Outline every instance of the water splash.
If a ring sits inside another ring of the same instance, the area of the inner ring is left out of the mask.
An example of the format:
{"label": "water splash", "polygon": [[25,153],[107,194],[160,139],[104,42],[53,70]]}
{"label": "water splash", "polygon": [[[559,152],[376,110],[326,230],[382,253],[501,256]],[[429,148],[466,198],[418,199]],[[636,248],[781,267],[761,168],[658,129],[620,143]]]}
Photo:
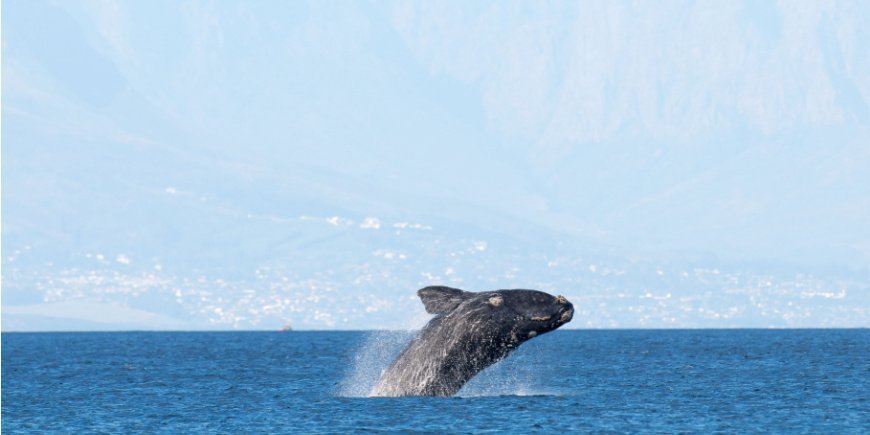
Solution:
{"label": "water splash", "polygon": [[543,358],[538,350],[539,346],[532,340],[526,343],[508,357],[480,372],[474,377],[458,392],[459,397],[527,396],[554,395],[550,392],[543,392],[537,382],[540,378],[540,367],[543,363]]}
{"label": "water splash", "polygon": [[415,335],[418,331],[371,331],[364,339],[356,351],[345,376],[339,385],[337,395],[341,397],[369,397],[372,389],[378,381],[382,373],[397,356],[411,338]]}

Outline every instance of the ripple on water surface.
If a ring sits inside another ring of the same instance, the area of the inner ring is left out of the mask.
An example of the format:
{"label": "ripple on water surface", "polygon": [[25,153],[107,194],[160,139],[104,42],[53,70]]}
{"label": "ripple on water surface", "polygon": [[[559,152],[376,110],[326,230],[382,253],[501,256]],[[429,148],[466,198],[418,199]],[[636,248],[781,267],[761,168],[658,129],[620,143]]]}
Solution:
{"label": "ripple on water surface", "polygon": [[365,398],[381,372],[411,335],[407,333],[358,332],[80,333],[2,333],[2,427],[4,433],[30,433],[35,431],[294,432],[399,431],[403,430],[484,432],[505,430],[526,431],[574,430],[609,431],[731,431],[762,430],[778,432],[866,433],[870,425],[870,361],[870,333],[866,330],[773,330],[613,331],[555,331],[526,343],[507,360],[482,372],[452,398]]}

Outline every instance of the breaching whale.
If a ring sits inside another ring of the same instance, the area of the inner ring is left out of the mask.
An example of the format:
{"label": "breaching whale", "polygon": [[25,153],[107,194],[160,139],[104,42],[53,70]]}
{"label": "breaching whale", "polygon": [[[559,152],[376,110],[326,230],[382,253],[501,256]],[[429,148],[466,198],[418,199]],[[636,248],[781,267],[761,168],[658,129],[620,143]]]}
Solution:
{"label": "breaching whale", "polygon": [[418,294],[428,313],[436,315],[410,342],[383,374],[371,393],[372,396],[451,396],[480,371],[504,358],[524,342],[538,335],[554,330],[571,320],[574,312],[572,304],[562,296],[553,296],[542,291],[517,289],[482,292],[470,292],[443,286],[431,286],[419,290]]}

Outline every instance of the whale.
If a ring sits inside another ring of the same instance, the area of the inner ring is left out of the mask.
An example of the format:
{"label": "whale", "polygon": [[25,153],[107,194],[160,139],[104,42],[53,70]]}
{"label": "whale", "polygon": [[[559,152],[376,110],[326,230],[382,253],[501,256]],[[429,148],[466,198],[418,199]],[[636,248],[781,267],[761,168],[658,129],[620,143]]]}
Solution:
{"label": "whale", "polygon": [[428,286],[417,291],[427,313],[436,315],[412,339],[383,373],[369,395],[377,397],[428,396],[448,397],[457,393],[464,384],[485,368],[505,358],[523,343],[537,336],[554,330],[571,321],[574,313],[573,305],[563,296],[554,296],[538,290],[514,289],[474,292],[443,286]]}

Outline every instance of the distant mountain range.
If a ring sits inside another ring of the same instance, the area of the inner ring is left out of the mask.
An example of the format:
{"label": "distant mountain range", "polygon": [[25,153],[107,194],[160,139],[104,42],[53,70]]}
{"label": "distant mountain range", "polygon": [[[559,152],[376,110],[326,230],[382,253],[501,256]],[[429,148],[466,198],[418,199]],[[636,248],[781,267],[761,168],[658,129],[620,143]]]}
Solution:
{"label": "distant mountain range", "polygon": [[[564,294],[584,306],[572,327],[868,326],[870,246],[870,122],[866,26],[844,5],[799,14],[726,8],[716,13],[725,27],[713,32],[703,24],[712,20],[695,6],[658,11],[648,24],[623,6],[560,11],[543,8],[536,18],[500,4],[454,12],[432,5],[235,4],[84,3],[4,2],[3,31],[2,164],[3,329],[104,328],[278,328],[289,322],[295,328],[406,328],[425,318],[413,291],[432,282],[472,288],[535,287]],[[666,32],[655,22],[678,24],[685,34]],[[611,27],[594,25],[597,12],[609,18]],[[805,25],[817,30],[811,39],[795,30]]]}

